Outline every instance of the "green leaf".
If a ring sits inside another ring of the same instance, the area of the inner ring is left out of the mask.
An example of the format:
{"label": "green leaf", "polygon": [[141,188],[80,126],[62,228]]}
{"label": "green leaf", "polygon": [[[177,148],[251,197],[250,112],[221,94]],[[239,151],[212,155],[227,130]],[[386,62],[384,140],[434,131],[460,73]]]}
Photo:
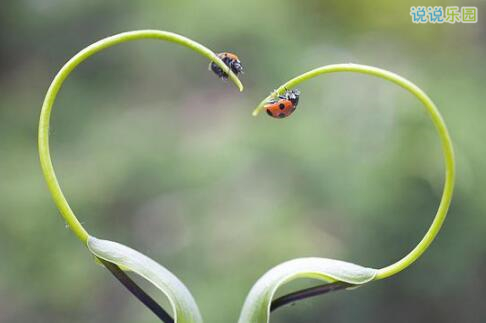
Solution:
{"label": "green leaf", "polygon": [[113,263],[117,265],[125,270],[129,270],[139,275],[153,284],[166,295],[171,305],[174,317],[174,321],[178,323],[198,323],[202,322],[202,317],[195,301],[187,288],[178,278],[165,268],[153,260],[137,251],[124,245],[111,241],[98,239],[94,237],[90,236],[87,242],[89,250],[97,257]]}
{"label": "green leaf", "polygon": [[366,283],[374,279],[377,270],[342,261],[324,258],[299,258],[281,264],[271,269],[260,278],[253,287],[246,299],[239,319],[239,323],[268,323],[270,316],[270,305],[275,293],[279,287],[289,282],[299,278],[309,278],[321,280],[328,282],[340,281],[358,285]]}

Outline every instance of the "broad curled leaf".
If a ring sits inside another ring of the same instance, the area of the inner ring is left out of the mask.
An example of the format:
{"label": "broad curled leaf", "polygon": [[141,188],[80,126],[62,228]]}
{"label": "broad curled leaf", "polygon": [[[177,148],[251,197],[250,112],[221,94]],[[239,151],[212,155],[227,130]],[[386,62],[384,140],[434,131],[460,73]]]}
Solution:
{"label": "broad curled leaf", "polygon": [[246,299],[239,319],[239,323],[268,323],[270,316],[270,305],[275,293],[279,287],[289,282],[299,278],[309,278],[321,280],[328,282],[340,281],[358,285],[366,283],[374,279],[377,270],[342,261],[324,258],[300,258],[285,262],[271,269],[260,278],[253,287]]}
{"label": "broad curled leaf", "polygon": [[106,240],[103,240],[90,236],[87,242],[88,248],[95,256],[117,265],[125,270],[129,270],[139,275],[153,284],[166,295],[171,305],[174,317],[174,321],[178,323],[202,323],[202,317],[195,301],[187,288],[178,278],[165,268],[153,260],[137,251],[122,244]]}

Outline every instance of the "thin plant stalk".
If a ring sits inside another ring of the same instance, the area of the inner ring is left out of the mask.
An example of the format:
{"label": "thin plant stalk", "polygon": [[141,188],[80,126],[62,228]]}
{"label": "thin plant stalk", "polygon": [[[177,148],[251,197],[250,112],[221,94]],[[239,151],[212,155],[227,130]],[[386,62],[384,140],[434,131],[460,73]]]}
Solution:
{"label": "thin plant stalk", "polygon": [[403,88],[412,94],[422,103],[432,122],[438,134],[443,152],[443,156],[445,167],[445,175],[443,193],[435,216],[430,226],[423,237],[413,249],[401,259],[392,264],[378,270],[378,272],[374,280],[378,280],[390,277],[403,270],[409,266],[419,258],[428,248],[439,232],[446,217],[451,202],[455,180],[455,162],[452,142],[448,131],[444,121],[439,111],[428,95],[416,85],[401,76],[383,69],[370,66],[349,63],[347,64],[336,64],[320,67],[300,75],[288,81],[277,89],[261,102],[253,112],[253,116],[257,116],[262,110],[265,103],[283,93],[287,90],[295,87],[304,82],[320,75],[341,72],[349,72],[372,75],[391,82]]}
{"label": "thin plant stalk", "polygon": [[[38,147],[42,171],[53,199],[68,227],[85,246],[90,235],[77,218],[70,206],[61,188],[55,173],[51,158],[49,146],[49,134],[51,113],[57,95],[63,83],[70,74],[78,65],[91,56],[105,49],[121,43],[143,39],[153,39],[171,42],[191,49],[219,66],[228,75],[230,80],[242,91],[243,86],[237,77],[214,52],[200,44],[186,37],[170,32],[155,30],[140,30],[122,33],[102,39],[80,51],[63,66],[54,78],[48,90],[43,103],[40,118],[38,132]],[[167,323],[172,323],[173,319],[147,294],[134,282],[115,264],[102,260],[101,263],[133,294],[163,321]]]}

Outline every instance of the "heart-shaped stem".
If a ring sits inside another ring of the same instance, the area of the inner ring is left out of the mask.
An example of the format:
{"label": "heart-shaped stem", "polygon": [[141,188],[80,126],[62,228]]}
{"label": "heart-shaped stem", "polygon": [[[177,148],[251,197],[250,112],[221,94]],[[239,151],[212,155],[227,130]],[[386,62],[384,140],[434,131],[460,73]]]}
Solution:
{"label": "heart-shaped stem", "polygon": [[117,34],[103,39],[87,47],[78,53],[67,62],[56,75],[49,88],[45,97],[41,112],[38,133],[38,145],[41,167],[46,181],[55,203],[66,222],[69,227],[82,242],[86,243],[88,236],[87,232],[78,220],[69,205],[61,189],[52,164],[49,147],[49,131],[51,111],[57,95],[64,81],[75,68],[82,62],[99,51],[118,44],[125,42],[143,39],[157,39],[172,42],[189,48],[200,54],[215,63],[224,70],[241,91],[244,89],[241,83],[234,73],[219,59],[215,53],[198,43],[183,36],[174,33],[156,30],[140,30]]}
{"label": "heart-shaped stem", "polygon": [[437,212],[429,228],[421,240],[410,252],[397,262],[378,270],[375,280],[383,279],[391,276],[403,270],[409,266],[421,256],[430,245],[439,232],[444,221],[451,202],[455,178],[455,163],[452,143],[447,128],[439,111],[430,98],[416,85],[404,78],[394,73],[378,68],[370,66],[348,63],[350,64],[337,64],[329,65],[317,68],[296,77],[282,85],[261,102],[253,112],[254,117],[262,110],[265,103],[283,93],[287,90],[295,87],[303,82],[320,75],[339,72],[351,72],[375,76],[389,81],[403,88],[415,96],[424,106],[428,114],[438,133],[442,148],[445,167],[445,176],[443,192]]}
{"label": "heart-shaped stem", "polygon": [[[125,42],[143,39],[153,39],[162,40],[178,44],[189,48],[218,65],[229,77],[242,92],[243,86],[237,77],[214,52],[194,41],[183,36],[174,33],[156,30],[140,30],[122,33],[102,39],[80,51],[65,64],[57,74],[51,84],[48,90],[44,100],[41,112],[38,133],[38,145],[41,167],[46,181],[54,201],[61,214],[68,226],[79,239],[86,245],[89,235],[87,231],[76,217],[65,197],[61,189],[52,164],[49,147],[49,131],[51,111],[57,95],[63,83],[72,71],[83,61],[98,52],[109,47]],[[166,312],[137,285],[131,280],[123,272],[117,265],[104,261],[101,262],[140,300],[160,318],[166,322],[172,322],[173,320]]]}

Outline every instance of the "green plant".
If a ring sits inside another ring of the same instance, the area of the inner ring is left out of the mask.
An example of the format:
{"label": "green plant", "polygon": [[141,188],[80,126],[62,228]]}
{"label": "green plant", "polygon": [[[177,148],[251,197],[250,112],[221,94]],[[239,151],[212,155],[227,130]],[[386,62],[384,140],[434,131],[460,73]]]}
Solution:
{"label": "green plant", "polygon": [[229,77],[242,92],[243,87],[236,75],[219,59],[215,53],[198,43],[185,37],[169,32],[154,30],[139,30],[115,35],[101,40],[85,48],[68,61],[61,69],[55,77],[50,86],[45,97],[41,112],[38,133],[38,144],[41,167],[49,189],[56,205],[68,226],[73,232],[97,259],[109,269],[129,290],[161,319],[166,322],[171,322],[172,318],[151,298],[126,275],[121,269],[132,271],[149,281],[163,292],[168,298],[171,304],[174,318],[177,322],[201,322],[202,318],[196,303],[187,288],[173,274],[153,260],[130,248],[115,242],[98,239],[90,235],[78,220],[68,203],[61,189],[52,164],[49,147],[49,127],[51,112],[56,96],[64,81],[79,64],[92,55],[104,49],[124,42],[142,39],[156,39],[172,42],[189,48],[218,65]]}
{"label": "green plant", "polygon": [[[360,286],[372,281],[387,278],[399,272],[409,266],[424,253],[438,233],[446,216],[451,201],[455,174],[453,149],[447,129],[441,116],[434,104],[422,90],[407,80],[393,73],[373,67],[353,64],[338,64],[318,68],[294,78],[281,86],[261,102],[254,112],[255,117],[267,101],[307,80],[322,74],[337,72],[354,72],[372,75],[388,80],[407,90],[418,98],[423,104],[438,132],[444,153],[445,167],[445,180],[442,198],[434,220],[423,238],[411,252],[392,265],[379,269],[368,268],[354,264],[337,260],[322,258],[304,258],[292,260],[277,266],[266,273],[252,288],[244,304],[239,323],[256,323],[269,322],[270,311],[290,302],[336,290]],[[201,45],[187,38],[173,33],[154,30],[140,30],[116,35],[99,41],[89,46],[77,54],[65,64],[55,77],[48,90],[41,111],[38,138],[40,160],[43,173],[55,203],[70,229],[95,257],[102,264],[140,300],[164,322],[202,322],[202,317],[194,299],[184,284],[165,268],[146,256],[122,244],[93,237],[84,228],[75,215],[64,196],[55,174],[49,151],[49,126],[51,111],[57,95],[64,81],[77,65],[92,55],[104,49],[123,42],[148,38],[164,40],[186,46],[215,63],[225,71],[240,90],[244,89],[239,80],[213,52]],[[174,319],[126,275],[125,271],[132,271],[149,281],[164,293],[170,301]],[[272,301],[276,291],[281,285],[299,278],[312,278],[325,281],[326,284],[293,293]]]}
{"label": "green plant", "polygon": [[[305,258],[292,260],[277,266],[270,270],[255,284],[245,302],[240,318],[240,323],[253,322],[269,322],[270,311],[290,302],[335,290],[360,286],[371,281],[387,278],[405,269],[421,256],[430,245],[438,233],[445,219],[451,201],[455,178],[455,164],[452,143],[446,126],[437,108],[429,97],[417,86],[399,75],[374,67],[355,64],[336,64],[317,68],[292,79],[281,86],[261,102],[253,112],[254,116],[258,115],[267,101],[302,83],[319,75],[338,72],[352,72],[371,75],[393,82],[413,94],[425,107],[438,133],[441,143],[445,165],[445,181],[441,200],[435,218],[421,241],[405,256],[395,263],[380,269],[367,268],[350,263],[324,258]],[[280,298],[271,303],[276,290],[284,284],[299,278],[311,278],[326,281],[326,284],[287,295]]]}

